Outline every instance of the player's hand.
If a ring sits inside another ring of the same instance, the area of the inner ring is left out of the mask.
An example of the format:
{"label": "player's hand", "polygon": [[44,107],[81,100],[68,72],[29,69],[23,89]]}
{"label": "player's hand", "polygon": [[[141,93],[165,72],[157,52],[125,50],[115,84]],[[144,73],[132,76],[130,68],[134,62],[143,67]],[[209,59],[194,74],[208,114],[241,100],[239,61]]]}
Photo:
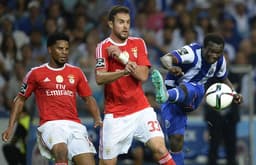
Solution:
{"label": "player's hand", "polygon": [[234,96],[233,102],[237,104],[241,104],[243,101],[243,96],[241,94],[235,93]]}
{"label": "player's hand", "polygon": [[172,67],[168,69],[169,72],[176,76],[183,76],[184,74],[184,73],[180,67],[176,66],[172,66]]}
{"label": "player's hand", "polygon": [[112,45],[107,48],[108,55],[109,55],[116,59],[117,57],[118,59],[119,54],[120,56],[121,51],[118,46]]}
{"label": "player's hand", "polygon": [[94,123],[94,128],[101,127],[103,126],[103,124],[102,120],[95,120]]}
{"label": "player's hand", "polygon": [[130,61],[126,64],[125,68],[125,72],[126,74],[135,73],[137,65],[136,62],[132,62]]}
{"label": "player's hand", "polygon": [[2,134],[2,141],[7,142],[10,138],[12,134],[13,130],[13,128],[12,127],[8,127]]}
{"label": "player's hand", "polygon": [[126,51],[124,52],[121,51],[118,46],[112,45],[107,48],[108,55],[109,55],[119,62],[125,65],[129,62],[129,55]]}

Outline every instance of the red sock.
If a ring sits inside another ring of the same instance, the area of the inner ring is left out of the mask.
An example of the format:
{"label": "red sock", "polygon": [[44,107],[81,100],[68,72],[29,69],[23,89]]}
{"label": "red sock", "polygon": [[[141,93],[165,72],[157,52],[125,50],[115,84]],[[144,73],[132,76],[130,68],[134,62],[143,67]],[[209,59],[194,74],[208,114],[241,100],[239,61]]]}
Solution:
{"label": "red sock", "polygon": [[166,155],[159,159],[161,160],[157,161],[160,163],[158,164],[165,165],[176,165],[176,164],[172,158],[172,157],[168,152]]}

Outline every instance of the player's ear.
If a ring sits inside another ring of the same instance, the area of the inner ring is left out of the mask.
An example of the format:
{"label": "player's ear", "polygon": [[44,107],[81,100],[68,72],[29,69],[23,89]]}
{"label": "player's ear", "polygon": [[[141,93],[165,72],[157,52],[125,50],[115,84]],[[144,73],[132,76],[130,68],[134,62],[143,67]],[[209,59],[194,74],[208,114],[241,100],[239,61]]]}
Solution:
{"label": "player's ear", "polygon": [[112,21],[108,21],[108,24],[111,29],[113,28],[113,22]]}

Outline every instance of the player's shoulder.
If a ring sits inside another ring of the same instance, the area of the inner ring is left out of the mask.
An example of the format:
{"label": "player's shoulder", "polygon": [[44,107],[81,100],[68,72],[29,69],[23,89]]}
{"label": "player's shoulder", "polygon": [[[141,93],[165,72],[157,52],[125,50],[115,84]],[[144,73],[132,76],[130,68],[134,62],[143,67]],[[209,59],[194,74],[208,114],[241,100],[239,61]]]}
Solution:
{"label": "player's shoulder", "polygon": [[106,38],[101,41],[96,45],[99,47],[103,47],[108,45],[111,44],[111,40],[109,36],[108,38]]}
{"label": "player's shoulder", "polygon": [[187,46],[192,47],[190,48],[194,50],[197,49],[201,49],[202,48],[202,44],[201,44],[197,42],[192,42],[194,43],[191,43]]}
{"label": "player's shoulder", "polygon": [[47,68],[47,63],[43,63],[45,64],[42,64],[38,66],[32,67],[30,70],[30,72],[36,72],[41,71]]}
{"label": "player's shoulder", "polygon": [[176,52],[180,55],[195,55],[198,49],[201,49],[202,47],[199,43],[193,42],[195,43],[191,43],[187,45],[185,45],[182,47],[176,50],[174,50],[174,54]]}
{"label": "player's shoulder", "polygon": [[128,39],[128,41],[135,42],[145,42],[143,41],[145,40],[140,37],[129,36]]}
{"label": "player's shoulder", "polygon": [[67,63],[65,64],[68,69],[76,71],[81,71],[81,68],[77,66],[73,65],[69,63]]}

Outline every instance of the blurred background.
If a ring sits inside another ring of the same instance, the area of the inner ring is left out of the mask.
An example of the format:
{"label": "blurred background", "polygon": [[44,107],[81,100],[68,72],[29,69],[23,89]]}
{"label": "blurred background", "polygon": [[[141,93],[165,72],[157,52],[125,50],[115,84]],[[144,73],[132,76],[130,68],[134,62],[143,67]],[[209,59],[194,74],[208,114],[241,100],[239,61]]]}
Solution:
{"label": "blurred background", "polygon": [[[186,164],[200,165],[207,164],[211,159],[215,159],[220,164],[227,164],[228,152],[225,140],[228,134],[225,129],[229,128],[237,130],[233,142],[235,157],[238,165],[256,165],[256,134],[255,104],[256,62],[256,0],[250,0],[122,0],[0,0],[0,132],[4,131],[8,123],[9,112],[12,106],[12,101],[18,92],[24,76],[32,67],[45,63],[48,59],[46,41],[48,35],[57,31],[64,32],[71,38],[69,63],[81,67],[89,81],[98,104],[103,112],[103,92],[101,87],[96,84],[94,75],[95,61],[95,49],[98,42],[108,37],[110,31],[107,25],[107,13],[111,6],[119,4],[127,6],[131,12],[131,35],[143,38],[147,45],[150,60],[154,68],[160,68],[159,56],[191,42],[202,42],[205,35],[211,32],[220,32],[225,40],[225,56],[227,60],[231,79],[234,83],[238,91],[244,95],[244,103],[239,106],[232,106],[221,112],[216,112],[204,104],[196,111],[189,114],[189,122],[185,140],[185,152]],[[47,165],[53,163],[41,157],[38,151],[36,143],[36,127],[38,123],[38,114],[33,95],[26,103],[26,106],[17,126],[17,130],[21,127],[23,131],[17,131],[17,136],[8,144],[17,148],[11,151],[12,155],[9,159],[25,159],[27,165]],[[128,155],[120,157],[120,164],[152,164],[151,155],[147,148],[135,142]],[[80,116],[82,120],[87,127],[97,149],[98,141],[98,130],[93,130],[92,121],[79,97],[77,103]],[[160,107],[154,101],[154,93],[150,79],[143,86],[152,105],[157,111]],[[1,141],[0,146],[0,165],[7,165],[8,155],[3,155],[9,151]],[[216,146],[216,154],[210,158],[208,156],[210,151],[214,155],[214,149],[209,150],[210,144]],[[220,137],[214,139],[211,131],[215,131]]]}

